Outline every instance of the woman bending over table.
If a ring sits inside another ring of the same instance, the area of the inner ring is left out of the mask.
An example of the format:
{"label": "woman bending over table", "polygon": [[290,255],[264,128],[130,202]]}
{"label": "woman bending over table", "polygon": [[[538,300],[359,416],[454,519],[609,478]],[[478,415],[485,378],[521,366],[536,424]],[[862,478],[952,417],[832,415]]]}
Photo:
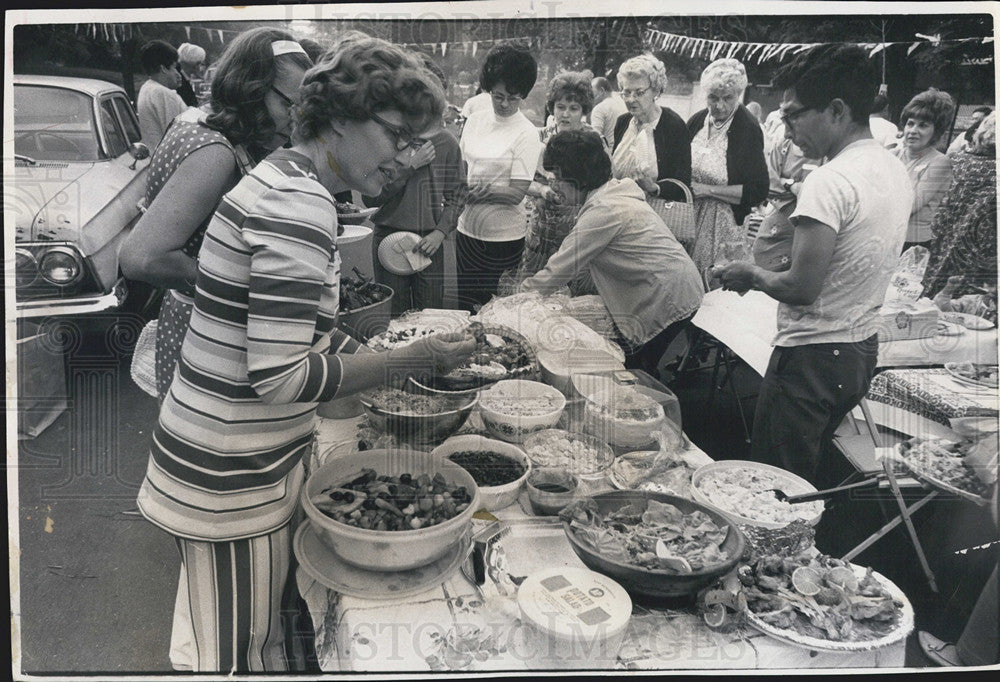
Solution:
{"label": "woman bending over table", "polygon": [[745,67],[737,59],[725,58],[713,62],[702,72],[700,86],[706,98],[707,107],[692,116],[686,124],[691,135],[692,181],[696,218],[696,239],[692,256],[700,272],[713,265],[723,252],[723,244],[732,243],[746,245],[746,237],[742,225],[751,208],[767,198],[769,179],[764,153],[764,140],[760,125],[741,103],[748,82]]}
{"label": "woman bending over table", "polygon": [[903,128],[902,144],[893,151],[906,167],[915,191],[915,197],[904,243],[903,250],[916,245],[930,248],[934,235],[930,227],[940,203],[951,184],[953,172],[951,159],[934,147],[951,124],[955,108],[953,100],[947,93],[931,88],[912,98],[901,113],[901,124]]}
{"label": "woman bending over table", "polygon": [[195,642],[188,667],[197,672],[286,670],[280,604],[291,557],[292,521],[304,476],[302,459],[312,442],[316,403],[384,384],[389,376],[424,371],[447,371],[470,357],[475,342],[456,334],[436,337],[382,354],[359,352],[360,344],[336,329],[341,261],[336,246],[337,220],[332,194],[347,189],[378,195],[417,142],[413,135],[441,116],[445,100],[439,83],[415,58],[383,40],[367,39],[347,42],[306,73],[294,115],[292,147],[274,151],[224,197],[209,226],[200,254],[194,308],[181,351],[180,365],[162,406],[138,503],[143,516],[176,538],[184,566],[175,609],[175,626],[189,619]]}
{"label": "woman bending over table", "polygon": [[642,369],[656,378],[658,362],[669,344],[696,312],[703,297],[703,284],[692,260],[655,211],[646,203],[644,190],[632,179],[613,180],[610,162],[600,135],[593,131],[575,130],[556,134],[548,143],[543,160],[544,168],[553,174],[552,186],[570,201],[582,204],[575,226],[542,270],[523,283],[522,290],[550,293],[585,271],[589,273],[614,322],[626,353],[626,367]]}

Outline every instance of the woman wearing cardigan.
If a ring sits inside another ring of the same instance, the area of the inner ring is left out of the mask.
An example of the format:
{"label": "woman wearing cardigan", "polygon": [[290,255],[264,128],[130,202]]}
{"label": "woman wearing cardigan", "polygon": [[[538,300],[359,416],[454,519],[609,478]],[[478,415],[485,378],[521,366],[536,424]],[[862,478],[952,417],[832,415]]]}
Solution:
{"label": "woman wearing cardigan", "polygon": [[663,63],[651,55],[640,55],[624,62],[619,69],[617,79],[628,112],[619,117],[614,130],[614,149],[612,159],[612,174],[615,179],[632,178],[649,196],[672,200],[685,201],[685,195],[681,188],[669,180],[676,180],[690,187],[691,181],[691,156],[690,137],[681,117],[669,108],[658,105],[655,100],[666,88],[667,80]]}
{"label": "woman wearing cardigan", "polygon": [[697,236],[692,256],[700,272],[712,266],[720,254],[722,243],[745,243],[745,235],[740,226],[752,207],[767,198],[769,179],[763,148],[763,134],[755,118],[740,102],[748,82],[744,66],[737,60],[724,58],[712,62],[701,74],[701,88],[706,97],[707,108],[693,115],[686,125],[691,136],[692,164],[692,190],[695,197],[696,226]]}

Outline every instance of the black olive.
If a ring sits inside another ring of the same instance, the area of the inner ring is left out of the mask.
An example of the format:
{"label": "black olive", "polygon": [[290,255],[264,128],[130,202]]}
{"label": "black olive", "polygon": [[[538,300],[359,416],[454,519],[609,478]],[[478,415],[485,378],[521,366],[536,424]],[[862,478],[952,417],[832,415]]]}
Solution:
{"label": "black olive", "polygon": [[342,494],[344,502],[351,503],[355,502],[356,496],[351,492],[343,492]]}
{"label": "black olive", "polygon": [[412,484],[412,477],[410,473],[405,473],[399,476],[399,482],[408,485]]}
{"label": "black olive", "polygon": [[391,483],[387,486],[390,495],[394,496],[397,494],[398,490],[397,486]]}
{"label": "black olive", "polygon": [[341,491],[335,491],[329,494],[332,501],[341,501],[345,498],[345,493]]}
{"label": "black olive", "polygon": [[375,499],[371,498],[366,498],[362,505],[364,509],[372,510],[377,508],[375,503]]}

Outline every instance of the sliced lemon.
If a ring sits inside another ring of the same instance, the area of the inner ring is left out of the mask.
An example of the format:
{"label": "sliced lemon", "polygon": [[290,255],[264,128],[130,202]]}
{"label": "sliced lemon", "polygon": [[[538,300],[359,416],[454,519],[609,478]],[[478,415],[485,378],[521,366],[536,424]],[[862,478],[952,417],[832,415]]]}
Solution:
{"label": "sliced lemon", "polygon": [[726,620],[726,609],[721,603],[717,603],[710,606],[706,606],[703,612],[703,619],[707,626],[715,628],[722,626]]}
{"label": "sliced lemon", "polygon": [[860,582],[852,569],[846,567],[840,566],[830,569],[826,574],[825,579],[828,584],[839,587],[847,591],[857,591]]}
{"label": "sliced lemon", "polygon": [[819,593],[821,586],[822,576],[816,569],[806,566],[800,566],[793,571],[792,576],[792,584],[796,591],[805,596],[813,596]]}

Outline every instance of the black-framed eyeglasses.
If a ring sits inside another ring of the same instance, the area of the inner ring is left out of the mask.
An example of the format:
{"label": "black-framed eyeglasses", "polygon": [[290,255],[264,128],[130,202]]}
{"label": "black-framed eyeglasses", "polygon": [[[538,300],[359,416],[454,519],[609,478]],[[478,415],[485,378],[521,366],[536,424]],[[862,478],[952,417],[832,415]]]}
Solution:
{"label": "black-framed eyeglasses", "polygon": [[415,136],[403,127],[394,125],[376,114],[371,112],[370,118],[393,134],[395,139],[395,146],[398,152],[409,148],[414,151],[419,148],[425,143],[424,139]]}
{"label": "black-framed eyeglasses", "polygon": [[272,85],[271,91],[275,93],[283,101],[285,105],[290,107],[294,104],[294,100],[288,96],[276,87]]}
{"label": "black-framed eyeglasses", "polygon": [[518,104],[524,99],[519,95],[507,95],[498,92],[490,91],[490,94],[493,100],[498,104],[502,105],[507,103]]}
{"label": "black-framed eyeglasses", "polygon": [[786,112],[779,117],[782,123],[787,127],[793,127],[795,120],[808,111],[816,109],[815,107],[810,106],[806,107],[803,107],[792,112]]}

